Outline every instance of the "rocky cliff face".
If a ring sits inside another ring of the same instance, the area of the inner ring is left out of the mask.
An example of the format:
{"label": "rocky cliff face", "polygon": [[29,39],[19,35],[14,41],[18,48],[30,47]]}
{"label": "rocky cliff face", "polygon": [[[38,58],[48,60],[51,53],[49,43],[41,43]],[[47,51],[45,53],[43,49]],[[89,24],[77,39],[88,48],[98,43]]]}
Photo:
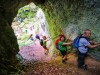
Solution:
{"label": "rocky cliff face", "polygon": [[[100,30],[99,31],[100,25],[100,13],[100,0],[56,0],[22,0],[1,0],[0,3],[0,67],[0,75],[6,75],[10,74],[8,73],[14,70],[11,69],[14,69],[17,61],[15,56],[17,53],[19,49],[18,48],[17,40],[11,27],[11,22],[12,24],[13,19],[16,15],[19,8],[23,6],[32,1],[37,4],[42,3],[40,4],[45,3],[40,7],[42,7],[45,13],[48,20],[50,30],[52,37],[59,34],[60,32],[58,31],[62,28],[64,31],[65,32],[69,34],[79,33],[83,31],[86,28],[90,28],[94,34],[95,35],[91,35],[95,38],[95,37],[97,38],[93,40],[95,40],[100,41],[100,37],[99,39],[100,34],[98,33]],[[72,37],[75,37],[73,34]],[[55,30],[56,28],[56,32]]]}
{"label": "rocky cliff face", "polygon": [[[72,38],[73,40],[78,34],[83,33],[84,30],[86,29],[90,29],[92,30],[92,34],[91,39],[96,41],[100,42],[100,34],[97,32],[100,32],[99,27],[100,29],[100,21],[99,23],[100,17],[100,0],[79,0],[81,1],[77,0],[61,0],[53,1],[55,0],[51,0],[47,2],[45,2],[45,6],[43,7],[46,14],[47,14],[46,16],[48,20],[50,27],[49,26],[52,37],[53,36],[60,34],[59,33],[61,32],[59,32],[61,29],[66,36],[70,35]],[[92,49],[89,54],[93,57],[99,60],[100,59],[100,55],[99,57],[100,53],[99,48],[97,48],[93,51]],[[56,32],[55,30],[56,28]]]}

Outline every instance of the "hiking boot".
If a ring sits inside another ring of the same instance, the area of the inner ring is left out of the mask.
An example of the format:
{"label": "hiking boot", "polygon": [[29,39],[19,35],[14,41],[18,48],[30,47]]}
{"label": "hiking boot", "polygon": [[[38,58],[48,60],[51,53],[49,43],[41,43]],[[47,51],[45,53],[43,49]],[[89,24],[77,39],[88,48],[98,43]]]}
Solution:
{"label": "hiking boot", "polygon": [[82,66],[79,66],[77,67],[82,69]]}
{"label": "hiking boot", "polygon": [[64,60],[61,61],[63,62],[61,63],[66,64],[66,61]]}
{"label": "hiking boot", "polygon": [[77,67],[85,70],[87,70],[87,65],[86,64],[82,66],[79,66]]}
{"label": "hiking boot", "polygon": [[69,60],[67,58],[64,60]]}
{"label": "hiking boot", "polygon": [[86,70],[87,70],[87,65],[85,65],[87,64],[83,65],[83,69]]}

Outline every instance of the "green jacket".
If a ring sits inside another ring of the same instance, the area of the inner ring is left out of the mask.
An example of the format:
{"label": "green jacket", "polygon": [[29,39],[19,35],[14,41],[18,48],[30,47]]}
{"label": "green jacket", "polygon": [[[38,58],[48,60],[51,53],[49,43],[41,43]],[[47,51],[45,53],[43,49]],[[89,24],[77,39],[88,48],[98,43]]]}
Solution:
{"label": "green jacket", "polygon": [[43,46],[46,47],[46,43],[48,42],[43,40]]}
{"label": "green jacket", "polygon": [[66,51],[67,49],[68,48],[64,45],[62,44],[65,42],[59,41],[58,45],[59,43],[59,49],[62,51]]}

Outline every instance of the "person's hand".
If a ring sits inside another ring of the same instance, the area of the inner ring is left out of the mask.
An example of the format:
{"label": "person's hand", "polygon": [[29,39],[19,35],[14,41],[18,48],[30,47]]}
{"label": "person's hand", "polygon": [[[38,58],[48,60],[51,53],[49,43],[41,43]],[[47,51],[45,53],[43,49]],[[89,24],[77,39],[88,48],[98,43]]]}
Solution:
{"label": "person's hand", "polygon": [[94,44],[99,44],[96,42],[94,42]]}
{"label": "person's hand", "polygon": [[69,37],[68,40],[72,42],[74,41],[70,38],[72,37]]}
{"label": "person's hand", "polygon": [[100,44],[100,43],[96,42],[93,43],[96,44]]}
{"label": "person's hand", "polygon": [[100,46],[100,43],[97,45]]}

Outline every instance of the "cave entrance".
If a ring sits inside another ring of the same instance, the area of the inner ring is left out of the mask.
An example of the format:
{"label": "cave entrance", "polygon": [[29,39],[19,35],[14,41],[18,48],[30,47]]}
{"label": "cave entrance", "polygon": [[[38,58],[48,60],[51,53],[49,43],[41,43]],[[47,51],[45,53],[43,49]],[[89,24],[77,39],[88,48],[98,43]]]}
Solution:
{"label": "cave entrance", "polygon": [[[41,57],[44,57],[44,49],[40,44],[40,40],[36,38],[37,34],[40,38],[41,40],[43,36],[50,37],[50,35],[48,29],[48,24],[46,20],[45,15],[42,10],[42,9],[37,6],[33,3],[30,3],[30,4],[23,7],[19,9],[17,16],[14,18],[12,25],[12,27],[17,38],[18,43],[19,47],[20,50],[18,54],[22,57],[21,58],[27,59],[28,60],[32,60],[38,58],[36,59],[41,59]],[[50,45],[50,40],[48,44],[47,42],[48,45],[46,46]],[[32,38],[30,37],[32,34]],[[37,54],[36,52],[37,50]]]}

